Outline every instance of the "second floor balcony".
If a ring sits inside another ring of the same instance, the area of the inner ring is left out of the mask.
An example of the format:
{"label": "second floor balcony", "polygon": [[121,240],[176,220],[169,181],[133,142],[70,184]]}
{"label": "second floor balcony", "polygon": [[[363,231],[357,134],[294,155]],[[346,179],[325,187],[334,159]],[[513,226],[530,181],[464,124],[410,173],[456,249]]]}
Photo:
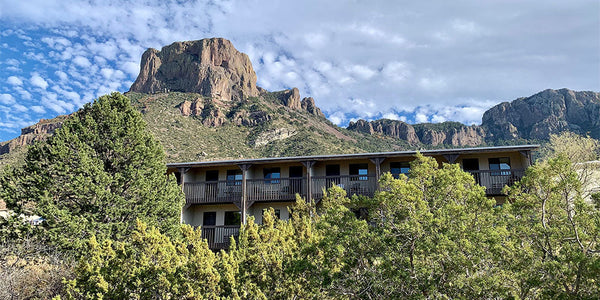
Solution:
{"label": "second floor balcony", "polygon": [[[183,186],[187,204],[210,204],[239,203],[243,196],[246,196],[246,200],[253,203],[266,202],[294,202],[297,194],[305,199],[310,192],[310,198],[317,201],[323,198],[323,190],[335,185],[344,189],[348,196],[357,195],[373,197],[378,188],[378,184],[375,174],[363,175],[321,176],[312,176],[309,183],[306,177],[258,179],[249,179],[245,181],[246,186],[244,190],[243,180],[186,182]],[[501,170],[485,170],[469,171],[473,176],[477,184],[486,187],[486,193],[489,197],[502,195],[502,189],[507,185],[511,185],[520,180],[525,172],[521,169],[505,169]]]}

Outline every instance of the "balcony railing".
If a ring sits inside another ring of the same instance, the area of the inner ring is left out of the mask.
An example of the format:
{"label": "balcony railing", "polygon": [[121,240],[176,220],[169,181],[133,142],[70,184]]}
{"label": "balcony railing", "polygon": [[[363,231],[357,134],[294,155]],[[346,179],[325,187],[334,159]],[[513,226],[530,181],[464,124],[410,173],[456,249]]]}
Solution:
{"label": "balcony railing", "polygon": [[[302,197],[306,197],[308,187],[306,178],[274,178],[272,179],[250,179],[246,181],[247,189],[247,198],[249,202],[261,202],[294,201],[297,193]],[[211,204],[240,202],[242,197],[242,188],[241,181],[213,181],[209,182],[193,182],[184,184],[184,189],[187,204]],[[375,175],[318,176],[312,176],[311,195],[313,200],[318,200],[323,198],[323,189],[329,188],[333,185],[337,185],[345,190],[348,196],[357,195],[373,197],[378,186]],[[525,170],[515,169],[507,170],[489,170],[469,171],[474,177],[477,183],[486,187],[486,194],[491,196],[496,195],[502,195],[502,190],[505,185],[511,185],[522,178]]]}
{"label": "balcony railing", "polygon": [[232,236],[237,239],[239,235],[240,227],[239,225],[226,225],[222,226],[201,226],[202,234],[202,238],[207,240],[209,248],[213,250],[228,249],[230,245]]}
{"label": "balcony railing", "polygon": [[242,195],[242,190],[241,181],[206,181],[204,182],[200,182],[184,183],[184,192],[186,196],[186,203],[192,204],[228,203],[234,202],[240,200]]}
{"label": "balcony railing", "polygon": [[506,185],[510,186],[521,179],[524,174],[524,170],[516,169],[510,169],[506,170],[487,170],[469,171],[473,176],[477,184],[481,185],[486,187],[486,194],[491,196],[496,195],[503,195],[502,190]]}
{"label": "balcony railing", "polygon": [[315,200],[323,198],[323,189],[327,189],[335,185],[342,188],[346,191],[347,196],[360,195],[371,197],[373,196],[377,188],[377,183],[375,175],[351,175],[347,176],[330,176],[312,177],[312,196]]}
{"label": "balcony railing", "polygon": [[306,196],[306,178],[274,178],[272,179],[253,179],[247,181],[248,193],[248,200],[256,202],[287,201],[294,201],[296,198],[296,193],[303,197]]}

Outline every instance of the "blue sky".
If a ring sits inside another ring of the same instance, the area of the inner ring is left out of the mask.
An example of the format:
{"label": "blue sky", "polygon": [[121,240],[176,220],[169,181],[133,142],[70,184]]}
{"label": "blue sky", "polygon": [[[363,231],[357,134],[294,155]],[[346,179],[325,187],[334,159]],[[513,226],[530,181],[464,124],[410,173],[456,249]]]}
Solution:
{"label": "blue sky", "polygon": [[600,91],[600,2],[596,0],[548,1],[476,1],[269,1],[124,1],[120,0],[70,1],[32,0],[26,1],[0,0],[0,142],[16,137],[22,128],[45,118],[72,112],[98,96],[114,91],[126,92],[138,74],[141,55],[146,48],[160,48],[175,41],[222,37],[231,40],[237,49],[249,55],[258,77],[258,85],[272,91],[298,86],[302,97],[312,96],[331,121],[342,126],[358,118],[371,120],[383,117],[414,122],[439,122],[449,120],[472,124],[480,123],[483,112],[497,103],[531,95],[546,88]]}

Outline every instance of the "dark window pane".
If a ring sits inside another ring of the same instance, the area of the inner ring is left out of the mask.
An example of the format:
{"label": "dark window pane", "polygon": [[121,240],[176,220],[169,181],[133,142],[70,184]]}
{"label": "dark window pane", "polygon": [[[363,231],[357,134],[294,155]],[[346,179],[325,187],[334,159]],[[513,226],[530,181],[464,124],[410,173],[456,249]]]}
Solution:
{"label": "dark window pane", "polygon": [[[502,157],[500,158],[489,158],[489,169],[492,170],[508,170],[511,168],[510,165],[510,159],[507,157]],[[501,175],[510,175],[510,172],[493,172],[490,174],[496,176]]]}
{"label": "dark window pane", "polygon": [[227,173],[227,184],[228,186],[235,185],[241,185],[242,181],[242,171],[240,170],[228,170]]}
{"label": "dark window pane", "polygon": [[209,170],[207,171],[206,172],[206,181],[218,181],[218,170]]}
{"label": "dark window pane", "polygon": [[203,225],[206,226],[215,226],[216,224],[216,212],[204,212],[203,215]]}
{"label": "dark window pane", "polygon": [[479,160],[475,158],[473,159],[464,159],[462,160],[463,164],[463,170],[468,171],[474,171],[479,170]]}
{"label": "dark window pane", "polygon": [[264,168],[263,171],[265,182],[265,183],[270,184],[276,184],[280,183],[280,180],[268,180],[271,179],[277,179],[281,178],[280,167],[275,167],[277,168]]}
{"label": "dark window pane", "polygon": [[390,165],[390,172],[393,176],[394,178],[398,179],[400,174],[404,174],[408,176],[410,169],[410,162],[391,162]]}
{"label": "dark window pane", "polygon": [[[366,175],[368,175],[368,164],[364,163],[362,164],[350,164],[349,167],[349,172],[351,176],[350,179],[351,181],[364,180],[368,180],[368,178]],[[356,176],[358,175],[364,175],[366,176]]]}
{"label": "dark window pane", "polygon": [[225,215],[224,225],[240,225],[241,223],[241,212],[239,211],[227,211],[226,210]]}

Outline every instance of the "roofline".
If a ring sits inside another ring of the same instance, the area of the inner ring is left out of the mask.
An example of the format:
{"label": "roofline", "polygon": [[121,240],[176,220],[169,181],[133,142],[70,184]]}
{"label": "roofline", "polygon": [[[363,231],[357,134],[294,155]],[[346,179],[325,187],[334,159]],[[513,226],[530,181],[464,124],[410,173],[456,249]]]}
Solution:
{"label": "roofline", "polygon": [[529,151],[538,149],[541,145],[532,145],[503,146],[487,147],[461,148],[449,149],[427,150],[414,150],[406,151],[384,152],[348,154],[323,155],[307,156],[279,157],[250,159],[206,161],[196,162],[168,163],[166,168],[208,167],[232,165],[251,164],[263,164],[279,162],[323,161],[341,159],[357,159],[380,158],[410,156],[414,156],[418,152],[425,155],[464,154],[473,153],[519,151]]}

